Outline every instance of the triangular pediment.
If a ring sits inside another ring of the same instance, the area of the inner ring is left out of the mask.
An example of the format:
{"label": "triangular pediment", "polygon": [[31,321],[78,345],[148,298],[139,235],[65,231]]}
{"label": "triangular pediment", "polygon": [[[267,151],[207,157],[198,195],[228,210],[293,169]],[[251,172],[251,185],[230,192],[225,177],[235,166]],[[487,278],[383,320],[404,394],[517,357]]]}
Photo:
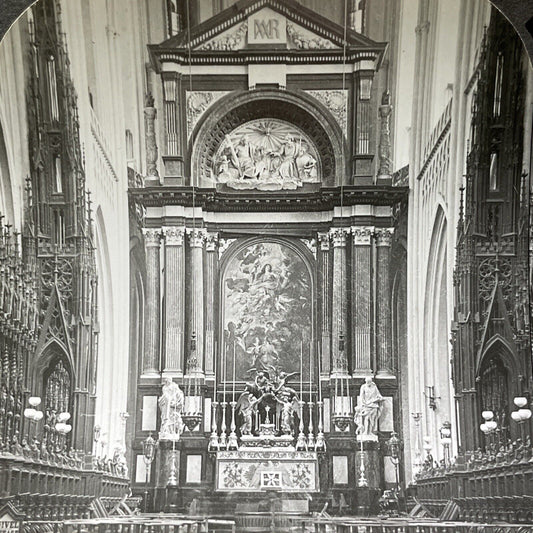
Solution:
{"label": "triangular pediment", "polygon": [[60,342],[68,352],[70,352],[71,342],[66,313],[62,303],[58,287],[54,283],[51,293],[48,306],[46,310],[41,331],[40,338],[38,344],[38,349],[43,346],[51,340]]}
{"label": "triangular pediment", "polygon": [[[187,31],[181,32],[158,45],[149,47],[154,54],[172,51],[189,50],[189,40],[192,54],[216,54],[244,50],[276,50],[280,52],[293,51],[342,51],[344,47],[344,28],[300,4],[295,0],[241,0],[222,12]],[[346,50],[371,50],[381,55],[386,47],[386,43],[378,43],[348,28],[346,34]]]}
{"label": "triangular pediment", "polygon": [[482,327],[481,341],[477,357],[477,366],[480,367],[481,359],[487,345],[492,338],[496,336],[500,336],[507,339],[513,338],[511,325],[509,321],[506,302],[499,283],[495,283],[488,306],[485,320]]}

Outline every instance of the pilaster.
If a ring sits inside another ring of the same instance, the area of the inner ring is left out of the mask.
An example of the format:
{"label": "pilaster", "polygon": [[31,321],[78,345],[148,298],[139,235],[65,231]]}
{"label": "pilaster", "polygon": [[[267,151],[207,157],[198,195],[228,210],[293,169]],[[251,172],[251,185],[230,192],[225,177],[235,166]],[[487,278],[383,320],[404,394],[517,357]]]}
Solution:
{"label": "pilaster", "polygon": [[196,335],[196,355],[198,362],[199,370],[203,371],[204,367],[204,340],[205,336],[204,309],[204,249],[208,232],[203,228],[194,229],[188,228],[187,233],[189,237],[189,242],[191,254],[191,326],[190,331]]}
{"label": "pilaster", "polygon": [[390,256],[393,232],[394,228],[381,228],[375,230],[376,240],[377,266],[377,293],[376,297],[377,309],[377,334],[376,338],[377,352],[378,373],[384,377],[393,375],[392,360],[392,346],[391,337],[392,333],[391,322],[391,302],[390,279]]}
{"label": "pilaster", "polygon": [[333,282],[332,307],[335,311],[332,321],[332,372],[336,373],[346,371],[348,367],[346,355],[346,346],[343,350],[340,345],[341,334],[346,340],[347,328],[346,280],[346,252],[347,236],[349,233],[349,228],[331,228],[330,233],[333,244]]}
{"label": "pilaster", "polygon": [[146,265],[146,287],[145,320],[144,349],[142,368],[144,375],[158,375],[159,371],[160,349],[160,243],[161,229],[144,228],[143,232],[145,243]]}
{"label": "pilaster", "polygon": [[355,375],[368,375],[372,370],[371,356],[372,288],[372,275],[371,252],[372,237],[374,232],[374,227],[361,227],[357,226],[352,228],[353,245],[352,252],[352,273],[351,277],[352,289],[352,341],[353,369]]}
{"label": "pilaster", "polygon": [[207,233],[206,240],[206,280],[205,311],[205,372],[209,375],[214,375],[214,369],[216,353],[215,346],[216,302],[216,282],[218,271],[218,233]]}
{"label": "pilaster", "polygon": [[318,249],[318,262],[320,270],[319,276],[321,296],[320,300],[321,304],[320,322],[321,362],[321,370],[322,374],[329,374],[331,367],[331,310],[330,279],[330,243],[331,239],[329,233],[319,232],[317,238],[319,244]]}
{"label": "pilaster", "polygon": [[183,376],[184,354],[185,318],[184,314],[185,304],[185,260],[184,239],[185,229],[181,227],[162,227],[165,243],[165,352],[163,372],[168,375]]}

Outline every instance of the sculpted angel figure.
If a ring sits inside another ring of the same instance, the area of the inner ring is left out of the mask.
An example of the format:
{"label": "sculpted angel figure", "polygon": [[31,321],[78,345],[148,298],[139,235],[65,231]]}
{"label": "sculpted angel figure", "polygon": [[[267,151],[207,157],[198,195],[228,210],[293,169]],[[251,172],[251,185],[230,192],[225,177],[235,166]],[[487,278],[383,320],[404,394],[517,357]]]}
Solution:
{"label": "sculpted angel figure", "polygon": [[183,428],[183,423],[181,415],[184,404],[184,394],[178,384],[173,382],[172,379],[167,377],[163,381],[162,393],[158,401],[161,412],[161,425],[160,434],[164,436],[167,435],[181,435]]}
{"label": "sculpted angel figure", "polygon": [[281,389],[276,397],[276,401],[280,404],[281,411],[280,424],[281,430],[284,435],[293,435],[294,427],[294,412],[298,411],[299,405],[296,397],[292,395],[290,391],[286,389]]}
{"label": "sculpted angel figure", "polygon": [[243,422],[240,428],[241,435],[250,435],[252,432],[252,427],[253,415],[256,410],[258,404],[261,400],[262,397],[257,398],[248,391],[242,393],[237,402],[236,409],[238,413],[240,413],[243,418]]}

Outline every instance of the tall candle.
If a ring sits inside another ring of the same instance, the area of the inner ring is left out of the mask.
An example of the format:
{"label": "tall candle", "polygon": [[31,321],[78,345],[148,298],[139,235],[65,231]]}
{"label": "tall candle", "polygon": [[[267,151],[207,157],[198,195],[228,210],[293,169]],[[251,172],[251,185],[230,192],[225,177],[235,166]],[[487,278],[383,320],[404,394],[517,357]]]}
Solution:
{"label": "tall candle", "polygon": [[233,344],[233,383],[232,400],[234,403],[235,399],[235,390],[236,370],[236,354],[235,341]]}
{"label": "tall candle", "polygon": [[318,351],[317,349],[318,359],[318,388],[319,396],[319,400],[320,402],[322,398],[321,391],[321,351]]}
{"label": "tall candle", "polygon": [[227,401],[226,400],[226,392],[227,372],[227,346],[226,344],[224,345],[223,358],[223,402]]}
{"label": "tall candle", "polygon": [[216,376],[217,368],[218,347],[218,345],[216,341],[215,344],[215,349],[214,351],[215,355],[213,364],[214,366],[214,372],[213,393],[213,401],[215,401],[216,403],[217,397],[217,374]]}

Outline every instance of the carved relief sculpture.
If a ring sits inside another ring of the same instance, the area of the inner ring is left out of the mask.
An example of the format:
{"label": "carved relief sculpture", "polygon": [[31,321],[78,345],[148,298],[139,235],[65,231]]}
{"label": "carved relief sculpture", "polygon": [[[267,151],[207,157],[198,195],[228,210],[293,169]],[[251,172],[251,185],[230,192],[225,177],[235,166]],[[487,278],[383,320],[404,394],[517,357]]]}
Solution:
{"label": "carved relief sculpture", "polygon": [[217,182],[235,189],[255,189],[272,191],[286,189],[295,190],[304,184],[318,181],[318,157],[313,145],[305,134],[292,125],[278,120],[255,120],[241,126],[225,137],[214,159],[212,178]]}

